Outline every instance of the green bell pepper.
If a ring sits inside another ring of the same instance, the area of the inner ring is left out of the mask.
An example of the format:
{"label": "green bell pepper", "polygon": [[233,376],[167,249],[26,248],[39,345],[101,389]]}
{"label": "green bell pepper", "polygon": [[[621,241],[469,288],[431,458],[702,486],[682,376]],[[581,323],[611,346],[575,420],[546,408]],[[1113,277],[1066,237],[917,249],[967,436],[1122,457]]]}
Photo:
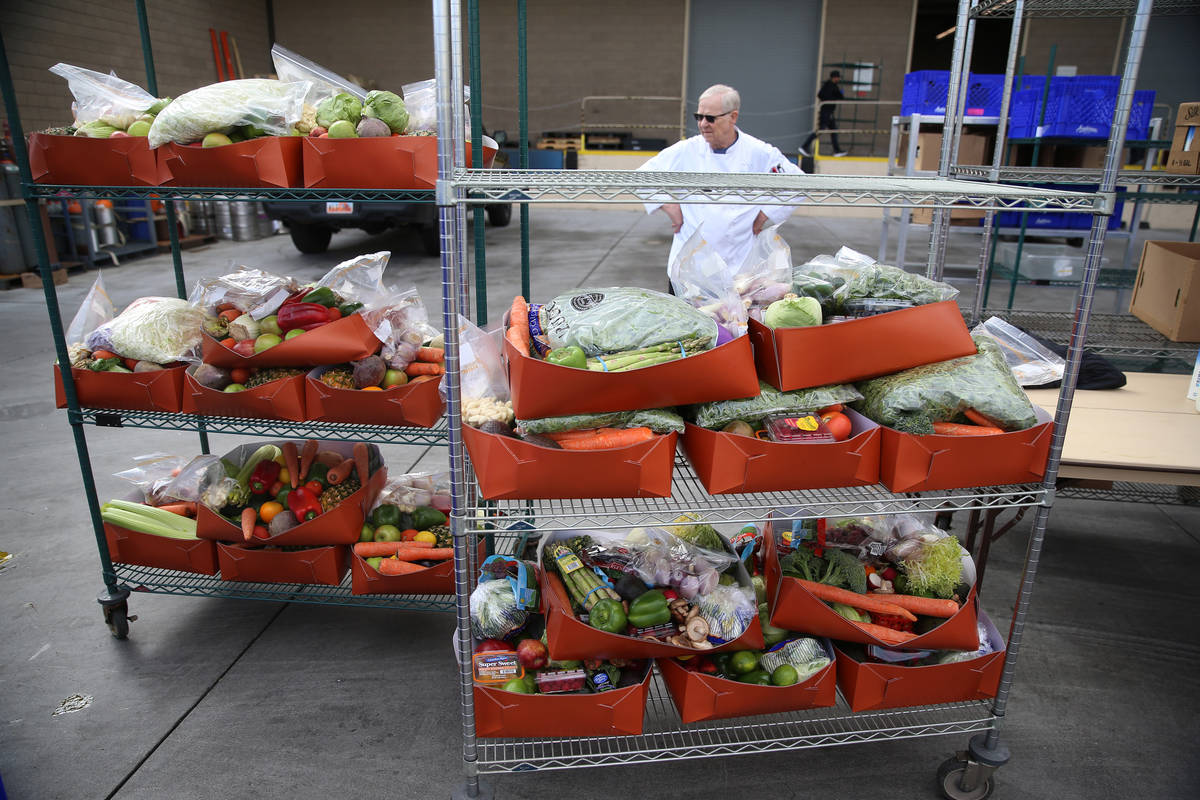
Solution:
{"label": "green bell pepper", "polygon": [[621,634],[625,632],[627,621],[626,614],[622,605],[619,601],[609,598],[605,598],[598,601],[589,612],[589,622],[592,627],[606,632]]}
{"label": "green bell pepper", "polygon": [[646,628],[664,624],[669,621],[671,617],[668,602],[663,592],[659,590],[651,590],[643,593],[630,603],[629,612],[627,616],[628,623],[636,628]]}
{"label": "green bell pepper", "polygon": [[315,303],[327,307],[333,307],[338,305],[339,300],[332,290],[328,287],[317,287],[302,296],[301,302],[310,303]]}
{"label": "green bell pepper", "polygon": [[337,307],[342,317],[347,317],[358,311],[364,307],[363,302],[348,302]]}
{"label": "green bell pepper", "polygon": [[370,515],[370,522],[377,527],[383,525],[388,525],[399,526],[401,511],[398,506],[388,503],[384,503],[375,508]]}
{"label": "green bell pepper", "polygon": [[550,363],[562,366],[584,369],[588,368],[586,355],[580,347],[576,346],[565,346],[550,350],[546,355],[545,360]]}

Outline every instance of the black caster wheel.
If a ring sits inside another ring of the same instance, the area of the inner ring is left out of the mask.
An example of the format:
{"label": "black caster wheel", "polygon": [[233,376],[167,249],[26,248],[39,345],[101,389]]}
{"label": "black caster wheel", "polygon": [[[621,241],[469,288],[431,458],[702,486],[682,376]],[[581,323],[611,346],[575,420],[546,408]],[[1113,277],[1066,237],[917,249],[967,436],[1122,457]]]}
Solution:
{"label": "black caster wheel", "polygon": [[136,615],[129,615],[126,602],[122,602],[104,607],[104,619],[113,637],[119,640],[124,640],[128,638],[129,630],[129,623],[137,619]]}
{"label": "black caster wheel", "polygon": [[983,800],[992,796],[994,789],[994,784],[990,775],[978,783],[973,790],[968,791],[960,788],[960,782],[968,767],[968,763],[956,757],[952,757],[940,765],[937,772],[937,785],[942,797],[948,800]]}

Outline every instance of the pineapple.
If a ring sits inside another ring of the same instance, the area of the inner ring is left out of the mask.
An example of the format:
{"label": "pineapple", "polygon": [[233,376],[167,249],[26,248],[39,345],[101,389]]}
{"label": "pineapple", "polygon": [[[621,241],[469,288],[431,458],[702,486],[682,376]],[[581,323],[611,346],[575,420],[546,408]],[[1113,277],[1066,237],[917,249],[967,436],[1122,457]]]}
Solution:
{"label": "pineapple", "polygon": [[276,380],[293,377],[305,374],[306,370],[296,368],[278,367],[271,367],[269,368],[260,368],[252,375],[248,379],[245,384],[246,388],[254,388]]}
{"label": "pineapple", "polygon": [[327,488],[320,494],[319,499],[323,513],[329,512],[360,488],[361,484],[356,475],[351,474],[346,480],[339,484]]}
{"label": "pineapple", "polygon": [[436,538],[435,547],[440,548],[453,547],[451,532],[449,526],[445,525],[437,525],[427,528],[428,531],[435,534]]}
{"label": "pineapple", "polygon": [[336,367],[328,370],[320,376],[320,381],[333,388],[340,389],[356,389],[352,372],[349,368],[341,367]]}

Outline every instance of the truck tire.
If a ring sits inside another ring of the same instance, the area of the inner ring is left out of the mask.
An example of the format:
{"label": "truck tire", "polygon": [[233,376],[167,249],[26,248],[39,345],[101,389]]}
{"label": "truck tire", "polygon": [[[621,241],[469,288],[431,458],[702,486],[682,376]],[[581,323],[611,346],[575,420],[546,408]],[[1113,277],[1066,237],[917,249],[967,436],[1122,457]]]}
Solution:
{"label": "truck tire", "polygon": [[297,223],[292,223],[288,226],[290,235],[294,245],[303,254],[318,254],[326,252],[329,246],[333,231],[327,227],[316,225],[309,225]]}
{"label": "truck tire", "polygon": [[506,227],[510,222],[512,214],[512,205],[508,203],[487,205],[486,210],[488,222],[494,227]]}

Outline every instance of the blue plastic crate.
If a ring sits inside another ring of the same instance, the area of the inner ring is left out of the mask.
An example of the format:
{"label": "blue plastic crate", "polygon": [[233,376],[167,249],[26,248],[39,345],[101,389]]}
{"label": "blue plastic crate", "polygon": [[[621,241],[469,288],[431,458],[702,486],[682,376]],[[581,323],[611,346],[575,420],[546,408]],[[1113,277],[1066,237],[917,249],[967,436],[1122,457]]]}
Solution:
{"label": "blue plastic crate", "polygon": [[1120,83],[1119,76],[1074,76],[1052,78],[1047,99],[1047,109],[1056,109],[1053,123],[1047,118],[1043,126],[1043,135],[1049,137],[1107,138],[1110,132]]}
{"label": "blue plastic crate", "polygon": [[[1027,230],[1043,229],[1086,230],[1091,228],[1093,214],[1086,212],[1073,212],[1039,210],[1028,212]],[[1022,212],[1013,210],[997,212],[995,219],[995,226],[1001,228],[1020,228]],[[1083,192],[1093,192],[1099,190],[1097,185],[1045,184],[1037,188]],[[1113,215],[1109,217],[1107,230],[1116,230],[1120,227],[1124,201],[1119,198],[1115,203]],[[1125,191],[1124,187],[1118,187],[1118,193]]]}
{"label": "blue plastic crate", "polygon": [[[939,116],[945,114],[949,90],[950,71],[924,70],[906,74],[902,97],[901,116],[908,116],[915,113],[924,115]],[[964,117],[981,116],[998,116],[1002,98],[1004,75],[999,75],[971,73],[968,77],[966,100],[963,113]]]}
{"label": "blue plastic crate", "polygon": [[1038,113],[1041,102],[1041,92],[1036,89],[1025,89],[1012,92],[1010,98],[1009,121],[1008,137],[1013,138],[1032,138],[1036,136],[1038,121]]}
{"label": "blue plastic crate", "polygon": [[1156,95],[1155,90],[1140,90],[1134,92],[1130,112],[1128,125],[1126,131],[1126,140],[1131,141],[1145,141],[1149,136],[1149,126]]}

